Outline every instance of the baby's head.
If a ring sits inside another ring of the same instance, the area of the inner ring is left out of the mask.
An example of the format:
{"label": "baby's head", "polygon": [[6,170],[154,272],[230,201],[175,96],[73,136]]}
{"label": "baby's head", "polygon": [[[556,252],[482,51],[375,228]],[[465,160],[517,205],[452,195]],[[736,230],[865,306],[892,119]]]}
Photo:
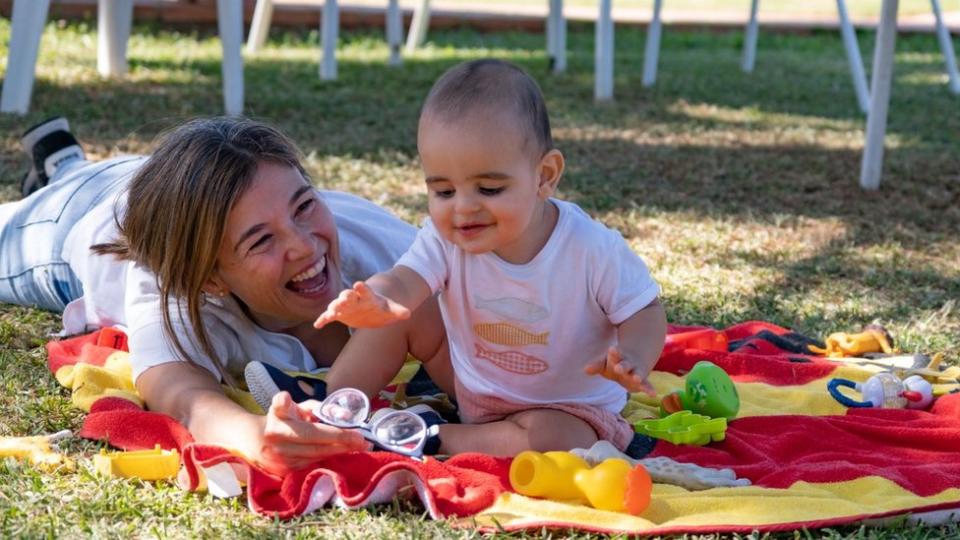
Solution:
{"label": "baby's head", "polygon": [[546,201],[554,192],[564,167],[562,154],[553,147],[548,116],[540,89],[532,78],[516,66],[498,60],[479,60],[458,65],[450,69],[436,82],[425,100],[419,121],[418,148],[428,187],[431,219],[444,237],[472,254],[492,251],[511,262],[532,258],[549,236],[556,210]]}

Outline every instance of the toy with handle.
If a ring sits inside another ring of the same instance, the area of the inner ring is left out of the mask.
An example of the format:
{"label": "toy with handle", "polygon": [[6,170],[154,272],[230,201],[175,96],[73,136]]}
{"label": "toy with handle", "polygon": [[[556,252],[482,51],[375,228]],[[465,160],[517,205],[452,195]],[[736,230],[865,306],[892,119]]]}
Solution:
{"label": "toy with handle", "polygon": [[[844,406],[853,407],[896,408],[925,409],[933,400],[933,389],[930,383],[918,375],[910,376],[902,381],[894,375],[889,373],[880,373],[870,377],[866,382],[860,383],[840,378],[835,378],[828,382],[828,390],[831,396]],[[854,389],[862,394],[863,401],[857,401],[841,393],[843,387]]]}
{"label": "toy with handle", "polygon": [[652,487],[651,477],[642,465],[633,465],[625,460],[617,458],[607,459],[592,467],[583,459],[572,453],[559,451],[541,453],[527,450],[517,455],[511,464],[509,476],[513,489],[520,494],[535,497],[574,502],[585,502],[597,509],[622,512],[638,515],[649,505]]}

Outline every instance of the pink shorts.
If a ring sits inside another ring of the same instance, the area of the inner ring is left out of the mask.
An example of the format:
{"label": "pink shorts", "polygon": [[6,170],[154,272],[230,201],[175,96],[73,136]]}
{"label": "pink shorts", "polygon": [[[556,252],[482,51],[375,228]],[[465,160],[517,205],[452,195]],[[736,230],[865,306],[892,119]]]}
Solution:
{"label": "pink shorts", "polygon": [[465,388],[460,382],[458,378],[454,376],[456,396],[461,421],[470,424],[479,424],[501,420],[512,414],[533,408],[559,410],[587,422],[595,431],[599,439],[610,441],[619,451],[624,451],[632,440],[634,433],[632,426],[620,415],[595,406],[575,403],[523,404],[510,402],[497,397],[477,394]]}

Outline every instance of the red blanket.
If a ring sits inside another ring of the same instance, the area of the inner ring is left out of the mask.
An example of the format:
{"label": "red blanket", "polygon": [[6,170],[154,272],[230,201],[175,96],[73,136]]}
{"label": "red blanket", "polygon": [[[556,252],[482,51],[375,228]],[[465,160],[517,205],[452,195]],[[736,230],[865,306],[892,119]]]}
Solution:
{"label": "red blanket", "polygon": [[[627,531],[657,534],[680,532],[774,530],[855,522],[867,518],[921,511],[960,508],[960,394],[941,396],[929,411],[859,409],[837,414],[748,414],[730,422],[725,441],[701,447],[658,443],[652,454],[708,467],[731,468],[741,477],[751,479],[753,487],[726,490],[776,489],[790,506],[802,500],[808,484],[832,486],[841,502],[856,503],[859,510],[834,515],[828,499],[821,514],[814,510],[811,518],[786,516],[778,521],[758,512],[731,510],[706,519],[697,514],[698,500],[668,508],[655,502],[645,517],[649,526],[604,525],[575,513],[568,515],[524,515],[515,499],[497,498],[509,489],[507,476],[510,460],[474,454],[460,455],[442,463],[430,458],[423,463],[389,453],[351,453],[328,458],[282,479],[261,471],[225,449],[196,444],[184,428],[168,416],[143,410],[126,399],[105,397],[95,402],[80,435],[104,440],[121,449],[150,449],[156,444],[181,450],[186,473],[184,487],[197,490],[205,473],[222,462],[234,463],[248,470],[247,495],[250,507],[260,513],[287,519],[330,504],[352,507],[389,500],[402,490],[417,494],[433,517],[470,516],[489,510],[506,529],[546,525],[602,531]],[[775,396],[798,389],[816,388],[838,371],[838,364],[803,353],[802,341],[785,329],[754,321],[720,331],[734,352],[709,351],[670,341],[656,371],[681,376],[699,360],[708,359],[725,369],[735,381],[746,404],[753,398],[744,391]],[[51,372],[77,362],[96,364],[125,347],[125,341],[110,329],[84,337],[48,344]],[[867,494],[845,493],[869,478],[884,478],[909,499],[894,507],[865,500]],[[503,509],[518,509],[512,522]],[[674,334],[689,328],[671,327]]]}

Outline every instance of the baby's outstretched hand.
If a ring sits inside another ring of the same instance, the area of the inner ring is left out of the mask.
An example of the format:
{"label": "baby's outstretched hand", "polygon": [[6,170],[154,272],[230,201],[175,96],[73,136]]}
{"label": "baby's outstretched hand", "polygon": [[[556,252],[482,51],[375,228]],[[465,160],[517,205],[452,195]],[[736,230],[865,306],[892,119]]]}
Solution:
{"label": "baby's outstretched hand", "polygon": [[343,290],[337,298],[333,300],[314,323],[314,327],[318,329],[334,321],[339,321],[351,327],[358,328],[375,328],[385,326],[410,317],[410,310],[403,306],[378,294],[363,282],[356,282],[352,288]]}
{"label": "baby's outstretched hand", "polygon": [[629,359],[625,359],[616,347],[610,347],[605,358],[586,364],[584,372],[591,375],[599,375],[616,382],[631,392],[642,392],[654,397],[656,396],[655,390],[646,379],[641,367]]}

